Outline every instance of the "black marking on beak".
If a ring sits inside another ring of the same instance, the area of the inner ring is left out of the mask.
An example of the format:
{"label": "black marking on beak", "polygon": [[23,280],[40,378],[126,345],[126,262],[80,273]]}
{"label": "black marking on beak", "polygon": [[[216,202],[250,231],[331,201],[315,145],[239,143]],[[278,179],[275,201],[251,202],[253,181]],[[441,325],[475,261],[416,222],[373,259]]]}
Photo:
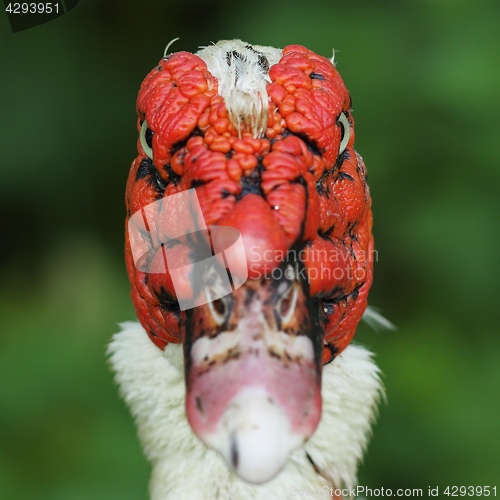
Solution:
{"label": "black marking on beak", "polygon": [[236,436],[234,432],[231,436],[231,462],[235,470],[236,469],[238,468],[239,458],[238,446]]}

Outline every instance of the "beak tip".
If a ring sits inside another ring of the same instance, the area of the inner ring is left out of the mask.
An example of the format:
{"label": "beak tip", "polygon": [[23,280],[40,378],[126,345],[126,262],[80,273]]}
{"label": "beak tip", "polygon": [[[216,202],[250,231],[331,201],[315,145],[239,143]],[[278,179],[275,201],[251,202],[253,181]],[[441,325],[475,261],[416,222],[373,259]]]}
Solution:
{"label": "beak tip", "polygon": [[259,484],[270,480],[279,473],[286,462],[289,454],[303,443],[305,437],[301,434],[293,432],[289,419],[284,411],[272,398],[264,388],[250,387],[241,392],[234,398],[222,419],[218,431],[209,436],[204,436],[204,441],[210,446],[220,453],[231,469],[244,480],[250,483]]}

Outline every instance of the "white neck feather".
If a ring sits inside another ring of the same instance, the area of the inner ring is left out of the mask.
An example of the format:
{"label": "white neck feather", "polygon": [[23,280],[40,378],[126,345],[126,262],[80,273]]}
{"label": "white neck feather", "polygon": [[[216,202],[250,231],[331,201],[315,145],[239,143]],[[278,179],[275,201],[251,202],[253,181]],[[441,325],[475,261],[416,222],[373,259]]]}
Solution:
{"label": "white neck feather", "polygon": [[[369,352],[362,347],[351,345],[331,363],[324,367],[322,384],[323,410],[321,422],[313,437],[303,447],[292,454],[282,472],[271,481],[262,485],[248,484],[229,471],[222,458],[214,451],[206,448],[193,433],[186,420],[184,404],[185,390],[181,346],[170,344],[162,351],[153,344],[139,323],[128,322],[121,325],[123,329],[114,336],[108,350],[112,367],[121,393],[136,421],[141,442],[146,456],[153,466],[150,488],[151,500],[207,500],[218,499],[245,500],[249,499],[268,500],[297,498],[297,489],[335,488],[355,485],[357,467],[367,443],[382,390],[378,369]],[[315,463],[316,471],[310,459]]]}
{"label": "white neck feather", "polygon": [[280,60],[282,56],[282,50],[269,47],[248,44],[239,40],[224,40],[214,45],[202,48],[197,54],[207,65],[208,70],[219,82],[218,92],[224,99],[230,120],[238,131],[240,131],[242,122],[250,129],[255,137],[261,136],[267,127],[268,117],[268,98],[266,88],[267,83],[270,83],[269,74],[269,68]]}

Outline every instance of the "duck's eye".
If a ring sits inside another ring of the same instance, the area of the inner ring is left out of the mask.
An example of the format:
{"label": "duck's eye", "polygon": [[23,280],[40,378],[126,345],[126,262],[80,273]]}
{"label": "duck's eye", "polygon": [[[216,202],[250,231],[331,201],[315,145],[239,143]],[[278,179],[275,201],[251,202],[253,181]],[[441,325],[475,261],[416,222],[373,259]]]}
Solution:
{"label": "duck's eye", "polygon": [[278,314],[283,325],[286,325],[291,319],[295,310],[297,300],[298,292],[297,287],[292,285],[283,295],[280,299],[277,304],[276,310]]}
{"label": "duck's eye", "polygon": [[341,141],[338,154],[340,155],[346,148],[350,138],[350,127],[348,119],[345,113],[343,111],[340,115],[338,120],[340,124],[342,129],[341,136]]}
{"label": "duck's eye", "polygon": [[152,160],[153,160],[152,140],[154,132],[149,128],[146,120],[144,120],[141,127],[140,136],[140,142],[143,149],[147,156]]}

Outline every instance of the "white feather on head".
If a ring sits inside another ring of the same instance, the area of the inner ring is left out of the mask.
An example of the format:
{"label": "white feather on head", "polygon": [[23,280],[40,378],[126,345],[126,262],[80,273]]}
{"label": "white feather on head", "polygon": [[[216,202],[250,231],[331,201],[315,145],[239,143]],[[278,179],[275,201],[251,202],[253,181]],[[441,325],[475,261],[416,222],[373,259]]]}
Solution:
{"label": "white feather on head", "polygon": [[211,46],[201,48],[196,54],[207,64],[207,69],[219,82],[218,93],[224,98],[230,121],[240,134],[242,124],[245,124],[255,137],[261,137],[266,129],[268,121],[268,97],[266,89],[266,84],[272,82],[269,78],[269,68],[280,61],[282,54],[282,50],[258,45],[251,45],[240,40],[225,40]]}

